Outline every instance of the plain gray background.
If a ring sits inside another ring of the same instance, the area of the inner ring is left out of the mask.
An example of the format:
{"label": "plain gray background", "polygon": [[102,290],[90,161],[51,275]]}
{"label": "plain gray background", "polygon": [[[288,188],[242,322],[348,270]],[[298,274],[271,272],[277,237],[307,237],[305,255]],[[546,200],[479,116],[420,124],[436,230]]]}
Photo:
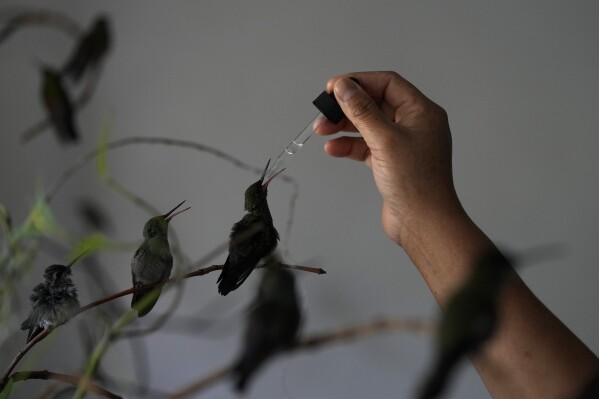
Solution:
{"label": "plain gray background", "polygon": [[[16,135],[43,115],[38,95],[39,76],[32,65],[33,58],[60,65],[72,44],[63,34],[41,28],[23,30],[0,48],[1,202],[9,208],[16,223],[22,222],[38,188],[47,186],[84,151],[96,148],[101,127],[110,124],[112,139],[134,136],[157,136],[191,140],[221,149],[258,168],[282,149],[315,114],[311,102],[332,75],[359,70],[396,70],[448,111],[454,140],[454,175],[459,196],[472,218],[496,243],[516,251],[555,241],[567,245],[566,257],[524,267],[520,274],[541,300],[596,353],[599,348],[597,311],[599,270],[596,253],[599,209],[597,114],[599,102],[599,4],[595,1],[482,1],[379,1],[226,2],[218,1],[105,1],[81,2],[56,0],[18,3],[64,11],[86,26],[98,12],[110,15],[115,42],[95,97],[77,117],[83,140],[79,146],[61,146],[49,132],[23,147]],[[328,270],[325,276],[298,274],[307,313],[303,331],[316,332],[387,316],[435,319],[439,310],[425,284],[405,254],[385,237],[380,224],[380,199],[368,169],[361,164],[327,157],[322,151],[323,139],[315,136],[284,173],[298,180],[300,191],[289,241],[289,262],[318,265]],[[171,223],[185,252],[195,260],[226,239],[231,225],[242,215],[242,191],[257,177],[210,155],[178,148],[139,145],[110,153],[110,170],[117,180],[165,211],[184,199],[194,208]],[[431,360],[432,338],[405,333],[391,333],[278,359],[264,368],[250,388],[247,398],[409,398]],[[259,273],[255,273],[242,288],[223,299],[216,293],[216,273],[186,281],[183,302],[176,314],[225,319],[206,332],[193,335],[158,333],[147,339],[151,386],[167,393],[232,360],[237,354],[243,309],[251,298]],[[80,197],[97,198],[111,214],[115,237],[132,243],[141,239],[141,229],[148,215],[108,190],[98,179],[92,163],[69,182],[55,200],[59,221],[76,232],[82,227],[73,211]],[[76,335],[77,322],[58,329],[51,344],[29,356],[29,367],[79,374],[83,367]],[[104,252],[98,256],[100,267],[118,281],[113,291],[130,287],[129,263],[133,250]],[[486,390],[469,364],[456,373],[448,398],[487,398]],[[284,233],[292,190],[290,185],[276,180],[268,192],[276,227]],[[134,382],[130,346],[121,343],[107,353],[104,368]],[[1,349],[0,367],[4,367],[25,338],[17,331],[19,315]],[[46,256],[19,289],[24,302],[46,263],[62,260]],[[207,398],[235,397],[229,384],[221,383],[203,394]],[[97,298],[97,293],[85,290],[83,272],[76,273],[82,304]],[[164,295],[152,313],[164,312],[173,296],[173,291]],[[151,320],[142,318],[135,326],[147,326]],[[34,382],[29,386],[38,389],[45,384]],[[129,297],[119,303],[128,307]]]}

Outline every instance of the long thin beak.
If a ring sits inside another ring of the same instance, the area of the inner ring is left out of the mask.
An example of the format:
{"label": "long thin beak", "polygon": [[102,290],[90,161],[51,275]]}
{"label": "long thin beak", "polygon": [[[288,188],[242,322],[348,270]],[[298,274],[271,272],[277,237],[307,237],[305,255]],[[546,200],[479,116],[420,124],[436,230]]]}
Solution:
{"label": "long thin beak", "polygon": [[285,167],[267,179],[267,181],[262,184],[262,187],[266,189],[272,180],[279,175],[285,170]]}
{"label": "long thin beak", "polygon": [[186,211],[187,210],[191,208],[192,207],[188,207],[182,210],[175,212],[182,204],[186,202],[185,200],[184,200],[171,210],[167,213],[164,215],[163,215],[166,221],[168,222],[175,216]]}
{"label": "long thin beak", "polygon": [[89,249],[87,249],[84,251],[71,261],[71,262],[66,266],[70,268],[71,267],[80,259],[89,252]]}
{"label": "long thin beak", "polygon": [[269,159],[263,172],[261,176],[260,181],[263,182],[270,165],[271,159]]}

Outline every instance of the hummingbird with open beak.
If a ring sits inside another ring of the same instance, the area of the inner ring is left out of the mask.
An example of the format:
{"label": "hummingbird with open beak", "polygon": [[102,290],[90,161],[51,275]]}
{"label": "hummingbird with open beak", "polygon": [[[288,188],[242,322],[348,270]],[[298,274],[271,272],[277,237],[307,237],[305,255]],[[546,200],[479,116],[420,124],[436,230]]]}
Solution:
{"label": "hummingbird with open beak", "polygon": [[111,41],[108,18],[104,16],[99,16],[94,21],[92,26],[80,39],[77,43],[74,50],[67,61],[63,69],[63,73],[75,81],[79,80],[86,70],[97,65],[109,50]]}
{"label": "hummingbird with open beak", "polygon": [[279,239],[279,235],[273,224],[273,220],[269,208],[267,200],[267,188],[274,178],[284,171],[284,169],[274,174],[264,182],[265,176],[270,164],[269,160],[259,180],[249,186],[245,192],[245,201],[244,208],[247,212],[242,219],[233,225],[230,235],[229,248],[229,253],[221,273],[217,281],[219,293],[223,296],[236,289],[246,280],[261,259],[269,255],[276,247]]}
{"label": "hummingbird with open beak", "polygon": [[235,364],[232,373],[236,389],[240,391],[244,391],[250,378],[267,359],[289,348],[296,342],[301,320],[300,302],[296,291],[295,278],[290,271],[277,267],[267,267],[264,271],[258,292],[251,307],[244,334],[242,353]]}
{"label": "hummingbird with open beak", "polygon": [[33,292],[30,297],[30,301],[32,308],[30,313],[25,321],[23,321],[20,327],[21,330],[28,330],[27,343],[28,343],[41,332],[47,328],[55,327],[64,323],[70,319],[77,311],[80,307],[77,290],[71,278],[73,264],[84,255],[87,251],[80,255],[67,265],[56,264],[48,266],[45,270],[43,275],[44,281],[34,287]]}
{"label": "hummingbird with open beak", "polygon": [[[168,226],[173,217],[184,212],[191,207],[175,212],[185,201],[183,201],[166,214],[154,217],[148,220],[144,226],[143,231],[144,240],[140,246],[136,251],[131,262],[132,281],[133,285],[136,290],[133,294],[131,304],[131,308],[136,308],[138,312],[138,317],[142,317],[149,313],[156,303],[160,295],[162,288],[160,284],[165,282],[169,279],[173,265],[173,258],[168,239]],[[142,306],[138,303],[149,293],[155,296],[150,302]]]}
{"label": "hummingbird with open beak", "polygon": [[418,398],[423,399],[430,399],[438,397],[443,390],[449,377],[455,366],[462,358],[479,350],[486,341],[493,335],[499,323],[498,305],[500,293],[510,273],[514,273],[511,263],[499,250],[494,249],[482,256],[476,264],[469,278],[450,300],[447,305],[439,326],[437,358],[430,374],[423,385]]}
{"label": "hummingbird with open beak", "polygon": [[41,66],[42,80],[41,96],[50,122],[59,138],[61,142],[70,143],[78,141],[79,135],[75,126],[74,118],[75,114],[72,102],[69,94],[65,88],[60,74],[52,68],[48,66]]}

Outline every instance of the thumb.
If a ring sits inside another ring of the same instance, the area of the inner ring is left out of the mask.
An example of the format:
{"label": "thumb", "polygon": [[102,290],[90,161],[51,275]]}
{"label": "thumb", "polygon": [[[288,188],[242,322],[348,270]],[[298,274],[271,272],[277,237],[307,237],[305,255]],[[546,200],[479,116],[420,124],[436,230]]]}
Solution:
{"label": "thumb", "polygon": [[343,111],[346,116],[360,132],[371,149],[381,147],[377,144],[394,133],[393,125],[369,95],[357,84],[352,80],[348,78],[344,78],[335,82],[334,89],[334,93]]}

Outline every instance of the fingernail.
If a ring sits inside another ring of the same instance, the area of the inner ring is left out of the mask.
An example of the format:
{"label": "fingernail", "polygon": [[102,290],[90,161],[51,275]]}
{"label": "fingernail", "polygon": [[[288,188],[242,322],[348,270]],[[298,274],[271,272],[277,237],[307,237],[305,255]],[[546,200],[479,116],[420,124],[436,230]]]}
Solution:
{"label": "fingernail", "polygon": [[324,115],[320,114],[319,114],[315,119],[312,125],[312,130],[315,131],[324,123],[328,120],[327,119]]}
{"label": "fingernail", "polygon": [[357,86],[352,80],[348,79],[341,79],[335,83],[334,89],[335,93],[342,101],[347,102],[358,90]]}

